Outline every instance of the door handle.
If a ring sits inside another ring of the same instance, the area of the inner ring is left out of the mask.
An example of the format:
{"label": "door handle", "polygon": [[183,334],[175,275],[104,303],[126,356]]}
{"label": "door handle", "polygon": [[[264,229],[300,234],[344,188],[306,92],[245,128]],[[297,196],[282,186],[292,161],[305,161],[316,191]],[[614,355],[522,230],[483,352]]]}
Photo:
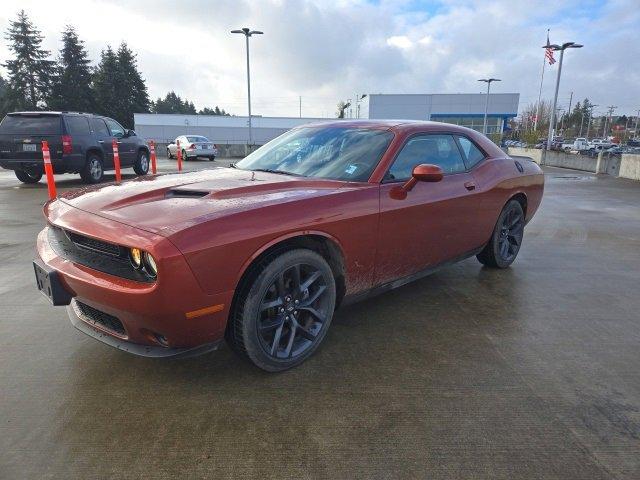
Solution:
{"label": "door handle", "polygon": [[104,140],[100,140],[97,142],[101,143],[104,143]]}
{"label": "door handle", "polygon": [[477,185],[473,182],[469,181],[464,183],[465,188],[470,191],[475,190],[476,186]]}

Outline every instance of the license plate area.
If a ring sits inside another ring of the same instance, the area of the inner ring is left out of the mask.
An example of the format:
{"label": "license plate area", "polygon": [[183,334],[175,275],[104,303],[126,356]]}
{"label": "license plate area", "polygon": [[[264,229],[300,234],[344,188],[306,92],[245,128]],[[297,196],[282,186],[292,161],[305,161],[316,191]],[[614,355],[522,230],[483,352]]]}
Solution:
{"label": "license plate area", "polygon": [[37,152],[37,145],[35,144],[23,144],[22,146],[22,150],[25,152]]}
{"label": "license plate area", "polygon": [[57,271],[48,268],[43,264],[37,260],[34,260],[33,265],[38,290],[45,295],[54,306],[59,306],[68,305],[72,299],[71,295],[64,287]]}

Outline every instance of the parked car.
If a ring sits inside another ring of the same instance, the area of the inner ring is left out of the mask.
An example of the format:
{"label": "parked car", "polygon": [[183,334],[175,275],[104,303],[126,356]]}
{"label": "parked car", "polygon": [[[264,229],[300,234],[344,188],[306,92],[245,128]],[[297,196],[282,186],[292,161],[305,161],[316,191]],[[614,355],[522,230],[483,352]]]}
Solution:
{"label": "parked car", "polygon": [[132,167],[137,175],[147,175],[149,167],[149,150],[146,142],[133,131],[126,129],[113,119],[88,113],[48,112],[16,112],[7,114],[0,124],[0,166],[6,169],[14,170],[17,178],[24,183],[37,183],[43,175],[42,140],[48,141],[52,165],[55,173],[79,173],[84,183],[99,183],[103,178],[104,172],[114,168],[113,158],[112,139],[117,140],[120,162],[123,168]]}
{"label": "parked car", "polygon": [[158,176],[63,194],[43,207],[47,225],[38,236],[35,270],[38,287],[56,305],[66,305],[72,323],[89,336],[128,353],[156,357],[191,355],[215,349],[225,337],[235,351],[266,371],[279,371],[298,365],[312,354],[323,341],[337,306],[408,283],[441,267],[474,255],[486,267],[507,268],[515,259],[522,244],[524,228],[536,212],[543,196],[544,174],[532,161],[511,158],[486,137],[471,129],[443,123],[404,121],[338,121],[294,128],[228,168]]}
{"label": "parked car", "polygon": [[176,138],[172,143],[167,146],[167,157],[170,159],[174,158],[177,154],[177,142],[179,141],[183,159],[188,160],[189,158],[206,157],[212,162],[218,154],[217,146],[206,137],[197,135],[183,135]]}

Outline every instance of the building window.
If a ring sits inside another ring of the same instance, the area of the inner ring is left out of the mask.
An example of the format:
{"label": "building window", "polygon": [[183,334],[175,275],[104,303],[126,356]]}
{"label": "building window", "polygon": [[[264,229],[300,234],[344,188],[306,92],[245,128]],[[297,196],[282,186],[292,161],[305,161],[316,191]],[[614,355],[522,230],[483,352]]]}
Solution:
{"label": "building window", "polygon": [[[431,120],[439,122],[463,126],[480,132],[483,130],[484,117],[482,115],[478,116],[433,116]],[[487,133],[489,134],[502,133],[502,124],[503,118],[501,117],[488,116],[487,121]]]}

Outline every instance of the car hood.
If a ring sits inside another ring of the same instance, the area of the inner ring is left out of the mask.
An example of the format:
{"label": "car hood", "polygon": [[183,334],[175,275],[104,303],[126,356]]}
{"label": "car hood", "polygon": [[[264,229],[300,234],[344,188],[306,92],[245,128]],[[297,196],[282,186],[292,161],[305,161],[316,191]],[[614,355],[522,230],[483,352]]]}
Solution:
{"label": "car hood", "polygon": [[339,190],[354,184],[347,182],[309,178],[225,168],[215,168],[210,170],[142,177],[121,183],[111,183],[77,189],[61,195],[60,201],[78,209],[157,234],[168,236],[205,221],[243,211],[310,198],[334,194]]}

